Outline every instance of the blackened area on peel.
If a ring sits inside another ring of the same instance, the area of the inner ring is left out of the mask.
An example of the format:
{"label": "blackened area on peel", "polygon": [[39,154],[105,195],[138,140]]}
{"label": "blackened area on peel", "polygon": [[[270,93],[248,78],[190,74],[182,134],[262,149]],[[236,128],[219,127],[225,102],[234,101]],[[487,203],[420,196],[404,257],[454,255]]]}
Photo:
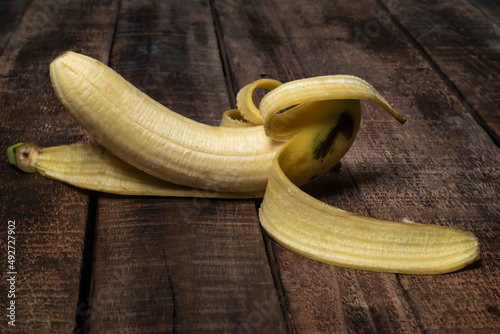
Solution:
{"label": "blackened area on peel", "polygon": [[354,132],[354,120],[346,111],[339,116],[337,124],[333,127],[325,138],[318,144],[313,153],[316,160],[322,159],[326,157],[334,143],[339,134],[341,134],[348,140],[350,140]]}

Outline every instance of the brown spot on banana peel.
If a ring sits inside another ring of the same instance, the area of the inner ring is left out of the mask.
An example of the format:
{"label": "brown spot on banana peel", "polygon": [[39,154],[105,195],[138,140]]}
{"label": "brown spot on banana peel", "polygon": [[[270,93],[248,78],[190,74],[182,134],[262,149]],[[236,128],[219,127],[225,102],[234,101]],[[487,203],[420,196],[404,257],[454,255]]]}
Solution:
{"label": "brown spot on banana peel", "polygon": [[334,145],[335,141],[339,134],[342,134],[346,140],[350,140],[353,135],[354,131],[354,119],[346,111],[339,115],[337,124],[333,127],[324,139],[317,143],[315,148],[313,152],[314,159],[318,160],[323,159],[330,153],[331,149]]}
{"label": "brown spot on banana peel", "polygon": [[309,178],[309,181],[313,181],[315,179],[320,175],[318,174],[317,174],[313,175],[313,176]]}
{"label": "brown spot on banana peel", "polygon": [[308,153],[303,154],[300,158],[299,158],[294,161],[294,163],[297,167],[297,165],[301,165],[307,162],[310,158]]}

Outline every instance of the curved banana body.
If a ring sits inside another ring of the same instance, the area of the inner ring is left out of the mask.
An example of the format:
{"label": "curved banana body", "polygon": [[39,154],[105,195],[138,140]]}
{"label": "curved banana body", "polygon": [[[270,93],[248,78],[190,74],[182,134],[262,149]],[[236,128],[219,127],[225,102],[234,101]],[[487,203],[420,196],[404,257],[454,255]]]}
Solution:
{"label": "curved banana body", "polygon": [[260,127],[237,128],[209,126],[184,117],[159,104],[140,91],[113,70],[92,58],[70,52],[66,52],[50,64],[50,73],[53,85],[57,95],[72,117],[102,145],[114,154],[133,166],[161,179],[191,187],[224,191],[252,191],[265,189],[272,158],[283,144],[267,137]]}
{"label": "curved banana body", "polygon": [[[293,81],[285,84],[269,79],[259,80],[243,88],[237,96],[238,110],[226,111],[219,127],[204,125],[179,115],[149,98],[104,64],[83,55],[67,52],[56,59],[49,68],[55,92],[75,120],[113,155],[100,146],[78,145],[44,149],[22,145],[8,149],[9,161],[25,171],[38,171],[43,174],[82,187],[103,191],[132,194],[180,196],[201,195],[190,187],[213,191],[211,197],[254,197],[265,193],[259,216],[262,226],[272,238],[295,252],[320,261],[353,268],[398,273],[431,274],[450,272],[466,266],[479,258],[479,245],[476,237],[471,233],[447,227],[387,221],[357,215],[325,204],[309,196],[298,188],[334,166],[351,146],[357,133],[361,117],[360,99],[374,102],[400,122],[405,121],[370,84],[353,76],[326,76]],[[251,95],[257,87],[272,90],[262,99],[259,110],[253,104]],[[92,166],[92,178],[104,177],[101,182],[90,181],[84,170]],[[79,180],[71,171],[85,175]]]}

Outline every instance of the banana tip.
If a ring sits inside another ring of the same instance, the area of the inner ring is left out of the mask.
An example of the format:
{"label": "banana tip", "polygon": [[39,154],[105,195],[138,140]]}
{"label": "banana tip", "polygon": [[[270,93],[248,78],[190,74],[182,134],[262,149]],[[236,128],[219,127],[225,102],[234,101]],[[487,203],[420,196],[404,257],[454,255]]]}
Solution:
{"label": "banana tip", "polygon": [[407,121],[407,119],[402,115],[395,111],[392,114],[393,117],[401,124],[405,124]]}
{"label": "banana tip", "polygon": [[55,62],[62,58],[70,52],[71,51],[65,51],[63,52],[56,57],[52,62]]}
{"label": "banana tip", "polygon": [[19,146],[23,144],[24,143],[20,142],[18,143],[17,143],[8,147],[7,150],[7,157],[10,164],[15,165],[16,165],[16,161],[14,149]]}

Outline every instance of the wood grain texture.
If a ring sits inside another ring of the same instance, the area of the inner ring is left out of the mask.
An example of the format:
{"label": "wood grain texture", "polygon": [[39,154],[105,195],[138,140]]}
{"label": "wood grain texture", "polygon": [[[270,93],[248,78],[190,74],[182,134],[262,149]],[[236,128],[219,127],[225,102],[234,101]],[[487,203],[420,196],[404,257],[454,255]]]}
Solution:
{"label": "wood grain texture", "polygon": [[[268,77],[284,81],[325,74],[353,74],[370,81],[409,121],[403,127],[370,103],[363,103],[363,122],[355,144],[342,161],[342,166],[303,188],[307,192],[328,203],[353,212],[374,217],[451,226],[473,231],[480,240],[482,260],[461,272],[438,276],[392,275],[340,268],[310,260],[279,246],[260,230],[257,214],[258,201],[130,197],[90,193],[14,169],[3,159],[0,171],[0,272],[5,273],[8,220],[16,220],[16,329],[0,322],[0,333],[458,333],[495,333],[500,331],[500,191],[500,151],[498,147],[498,50],[498,6],[494,1],[478,0],[433,3],[406,0],[314,1],[255,0],[121,1],[16,0],[0,2],[0,43],[0,142],[3,150],[15,142],[27,139],[50,145],[92,140],[65,112],[51,89],[47,64],[60,53],[68,49],[86,54],[109,64],[140,89],[177,112],[204,123],[217,125],[223,111],[230,108],[236,91],[253,80]],[[8,283],[4,278],[0,283],[0,306],[6,310]]]}
{"label": "wood grain texture", "polygon": [[500,7],[496,1],[494,0],[470,0],[470,3],[479,9],[481,12],[498,26],[500,26]]}
{"label": "wood grain texture", "polygon": [[31,0],[23,0],[21,1],[6,1],[0,2],[0,54],[2,53],[7,43],[13,36],[13,31],[18,25],[22,18],[25,11],[31,2]]}
{"label": "wood grain texture", "polygon": [[[410,120],[403,127],[369,104],[364,104],[364,120],[357,141],[343,160],[341,190],[325,197],[326,202],[348,210],[380,218],[399,220],[406,218],[424,223],[454,226],[475,232],[481,240],[484,261],[470,269],[456,274],[434,277],[397,276],[373,274],[324,266],[301,258],[276,245],[274,251],[289,313],[298,332],[348,332],[415,332],[465,330],[489,330],[500,326],[497,314],[498,294],[492,292],[498,289],[498,245],[497,238],[499,206],[499,150],[466,109],[457,95],[442,78],[428,59],[394,20],[376,22],[374,15],[383,15],[384,7],[373,1],[343,2],[317,1],[313,3],[270,1],[245,2],[236,10],[233,1],[217,2],[226,8],[220,12],[229,61],[235,70],[236,79],[249,50],[244,48],[245,56],[236,45],[253,45],[254,51],[249,57],[255,73],[270,73],[266,67],[280,61],[280,54],[292,50],[283,60],[287,70],[275,71],[278,81],[299,75],[310,76],[344,73],[358,75],[372,83]],[[471,321],[474,317],[487,320],[483,322]],[[308,293],[304,293],[304,286],[311,286]],[[317,185],[323,187],[326,181],[322,180]],[[448,292],[443,297],[439,291]]]}
{"label": "wood grain texture", "polygon": [[120,19],[118,23],[110,66],[120,72],[128,80],[151,97],[178,113],[207,124],[218,125],[223,112],[230,108],[210,9],[208,1],[189,2],[183,1],[173,1],[166,3],[151,0],[149,1],[122,1]]}
{"label": "wood grain texture", "polygon": [[[222,333],[246,332],[256,327],[263,327],[270,333],[284,332],[284,320],[271,274],[253,201],[224,201],[201,199],[128,198],[100,195],[98,203],[95,261],[92,279],[92,294],[89,302],[92,314],[87,320],[91,333],[110,333],[125,330],[132,333],[173,333],[177,332]],[[223,111],[230,108],[228,96],[208,1],[150,1],[139,4],[135,1],[122,1],[110,65],[122,75],[159,102],[184,115],[208,124],[218,124]]]}
{"label": "wood grain texture", "polygon": [[[83,251],[89,214],[89,192],[78,190],[33,174],[25,174],[9,165],[5,157],[1,159],[0,222],[0,254],[2,277],[0,282],[2,317],[0,333],[70,333],[75,326],[76,314],[80,284]],[[63,109],[53,93],[49,77],[48,64],[60,53],[67,49],[86,50],[94,55],[99,54],[105,57],[109,50],[114,25],[111,19],[116,8],[115,4],[99,5],[89,5],[82,2],[73,2],[61,5],[55,2],[33,1],[15,27],[0,57],[0,140],[2,152],[9,146],[19,141],[31,140],[44,145],[56,145],[74,141],[89,140],[87,136],[72,120]],[[16,220],[16,318],[15,327],[7,325],[5,310],[11,299],[7,298],[7,282],[4,274],[7,264],[7,225],[9,220]]]}
{"label": "wood grain texture", "polygon": [[498,97],[500,93],[500,26],[491,17],[500,12],[500,5],[485,2],[478,8],[482,1],[475,5],[466,0],[451,2],[424,3],[417,1],[405,1],[396,6],[391,4],[391,0],[382,0],[388,9],[382,9],[390,19],[392,15],[408,32],[418,45],[422,47],[452,86],[460,91],[460,98],[465,104],[467,109],[479,123],[483,125],[495,140],[500,144],[500,116],[498,112]]}
{"label": "wood grain texture", "polygon": [[97,333],[117,332],[125,328],[133,333],[157,333],[188,332],[221,333],[247,332],[251,329],[261,327],[271,334],[285,331],[278,296],[273,285],[253,203],[233,201],[140,198],[136,199],[105,197],[100,200],[93,285],[92,315],[90,319],[90,331]]}

